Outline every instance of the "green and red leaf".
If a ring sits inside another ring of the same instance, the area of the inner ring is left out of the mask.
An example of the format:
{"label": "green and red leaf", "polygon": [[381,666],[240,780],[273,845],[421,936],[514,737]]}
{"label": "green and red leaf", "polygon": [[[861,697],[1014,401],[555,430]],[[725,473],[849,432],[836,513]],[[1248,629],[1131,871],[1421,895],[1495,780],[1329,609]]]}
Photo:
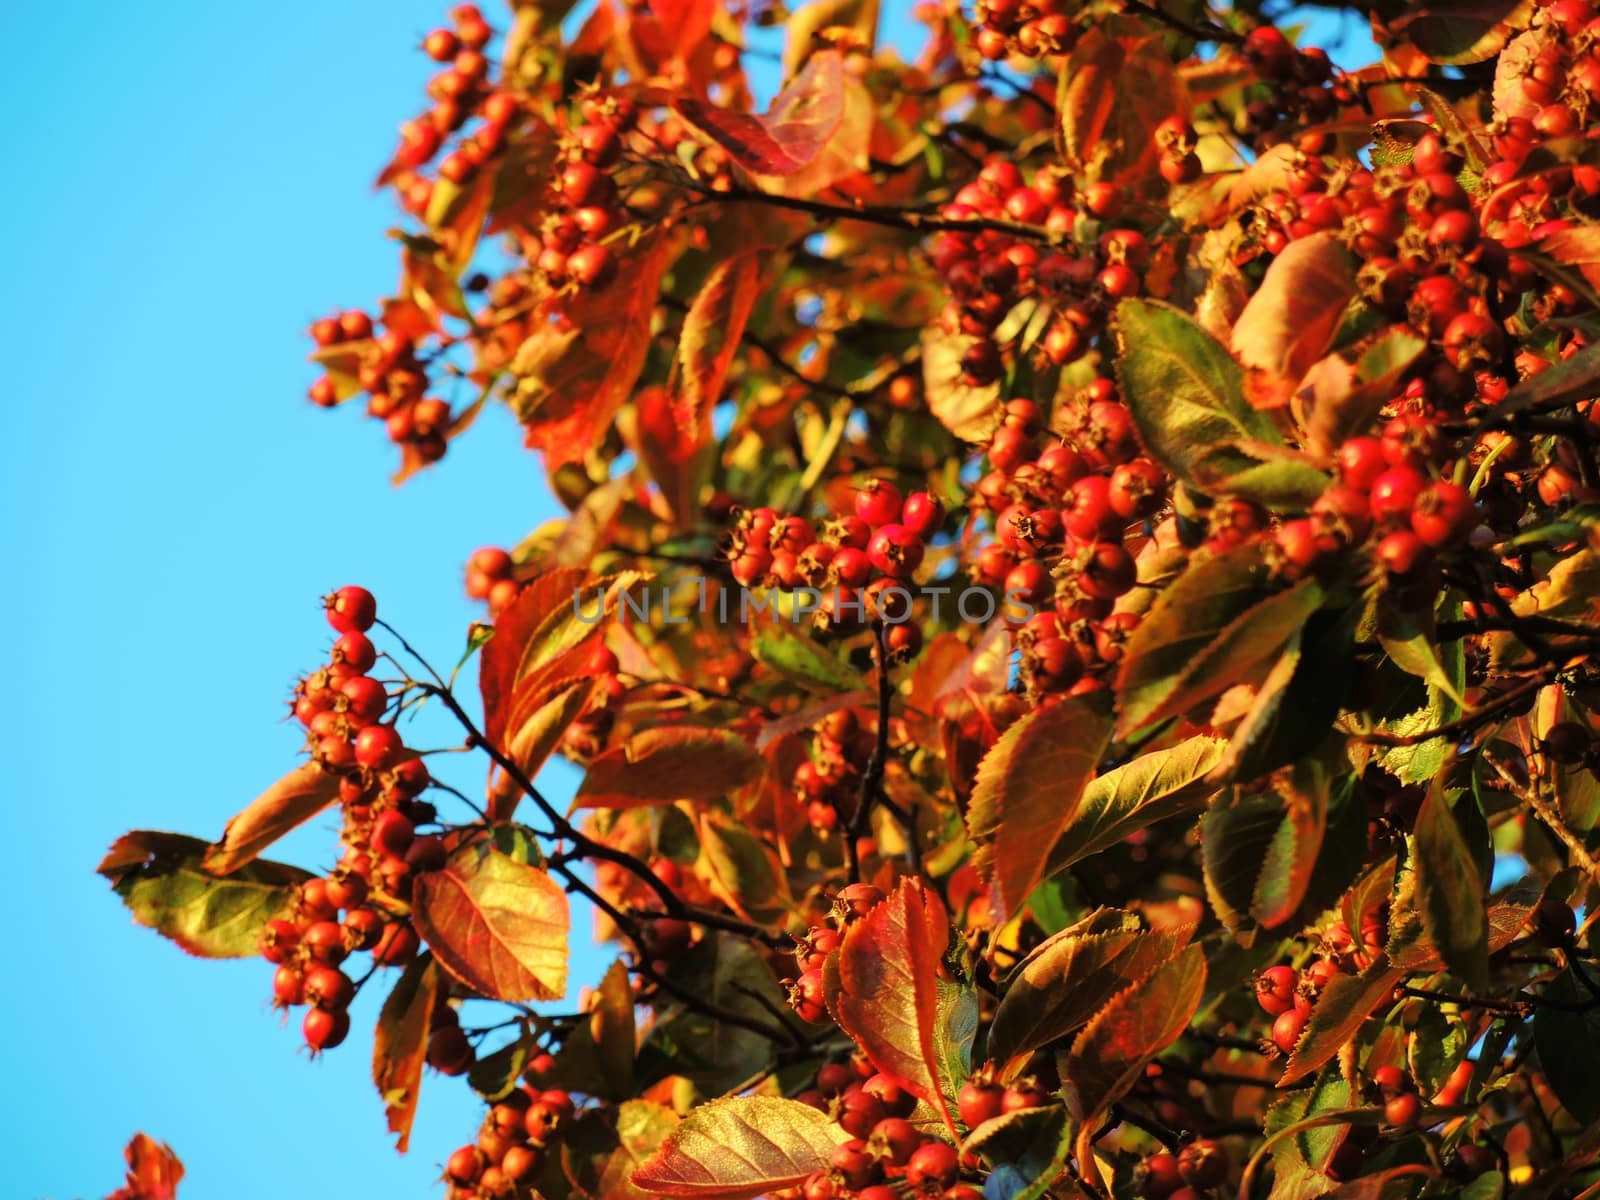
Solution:
{"label": "green and red leaf", "polygon": [[828,1170],[833,1151],[850,1137],[823,1112],[800,1101],[768,1096],[729,1097],[698,1106],[667,1135],[651,1158],[632,1172],[632,1186],[647,1194],[682,1200],[742,1200],[796,1186],[814,1173]]}
{"label": "green and red leaf", "polygon": [[569,909],[566,894],[545,869],[521,862],[497,849],[489,839],[479,839],[456,849],[442,869],[417,876],[412,907],[418,932],[433,950],[441,968],[487,998],[518,1002],[561,999],[567,988]]}

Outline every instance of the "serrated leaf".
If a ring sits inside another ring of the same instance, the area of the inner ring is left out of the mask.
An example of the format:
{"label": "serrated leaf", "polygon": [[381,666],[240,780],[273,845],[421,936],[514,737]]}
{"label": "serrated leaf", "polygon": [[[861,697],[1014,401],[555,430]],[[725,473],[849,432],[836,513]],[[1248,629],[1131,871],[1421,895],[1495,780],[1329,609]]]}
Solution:
{"label": "serrated leaf", "polygon": [[1432,61],[1444,65],[1462,65],[1485,61],[1499,53],[1516,29],[1524,27],[1535,0],[1446,0],[1441,3],[1429,3],[1403,16],[1391,25],[1391,33],[1408,41]]}
{"label": "serrated leaf", "polygon": [[1045,870],[1046,876],[1053,876],[1082,859],[1104,851],[1139,830],[1182,813],[1199,809],[1212,789],[1206,778],[1223,756],[1226,743],[1220,738],[1200,735],[1164,749],[1146,752],[1090,781],[1050,853]]}
{"label": "serrated leaf", "polygon": [[1285,1086],[1319,1069],[1337,1055],[1341,1048],[1352,1042],[1363,1024],[1377,1006],[1385,1002],[1404,973],[1391,965],[1385,956],[1381,955],[1358,975],[1338,974],[1323,987],[1299,1041],[1290,1056],[1279,1084]]}
{"label": "serrated leaf", "polygon": [[951,938],[950,920],[938,895],[916,878],[906,878],[883,901],[848,927],[839,950],[837,1008],[841,1026],[858,1043],[879,1070],[935,1109],[954,1135],[956,1128],[942,1075],[949,1065],[939,1045],[940,965]]}
{"label": "serrated leaf", "polygon": [[1191,945],[1110,1000],[1078,1035],[1065,1059],[1063,1090],[1070,1114],[1081,1123],[1090,1124],[1142,1076],[1145,1064],[1183,1034],[1199,1006],[1205,987],[1206,963],[1201,946]]}
{"label": "serrated leaf", "polygon": [[1438,646],[1433,611],[1406,610],[1385,598],[1380,599],[1377,606],[1377,631],[1380,642],[1388,656],[1403,670],[1439,688],[1459,706],[1466,702],[1457,689],[1455,681],[1445,667]]}
{"label": "serrated leaf", "polygon": [[993,880],[999,904],[1007,914],[1017,911],[1044,875],[1052,847],[1071,823],[1087,784],[1092,779],[1110,735],[1111,723],[1100,707],[1088,700],[1069,698],[1030,712],[1010,726],[980,762],[967,813],[968,835],[981,846],[982,870]]}
{"label": "serrated leaf", "polygon": [[802,1102],[770,1096],[729,1097],[696,1107],[667,1137],[653,1156],[631,1174],[633,1186],[647,1193],[684,1200],[739,1200],[796,1186],[814,1172],[828,1170],[833,1151],[850,1137],[824,1113]]}
{"label": "serrated leaf", "polygon": [[[1275,511],[1297,512],[1307,510],[1332,482],[1329,476],[1298,453],[1275,448],[1270,458],[1244,465],[1214,485],[1218,493],[1250,501]],[[1236,441],[1231,447],[1252,458],[1257,452]]]}
{"label": "serrated leaf", "polygon": [[988,1049],[991,1058],[1004,1065],[1071,1033],[1094,1017],[1115,995],[1143,978],[1186,946],[1194,930],[1191,926],[1148,931],[1136,915],[1103,908],[1037,946],[1009,976],[990,1031]]}
{"label": "serrated leaf", "polygon": [[440,976],[432,956],[425,953],[413,960],[405,969],[384,1001],[376,1027],[373,1057],[373,1080],[385,1106],[389,1131],[397,1135],[397,1151],[406,1152],[416,1112],[433,1010],[439,994]]}
{"label": "serrated leaf", "polygon": [[1268,929],[1284,925],[1298,912],[1312,881],[1328,823],[1329,779],[1309,759],[1292,771],[1273,778],[1273,792],[1281,804],[1282,818],[1266,848],[1250,905],[1252,919]]}
{"label": "serrated leaf", "polygon": [[1246,371],[1245,395],[1254,408],[1274,408],[1287,404],[1291,391],[1330,347],[1346,307],[1357,294],[1353,259],[1333,232],[1320,231],[1291,242],[1269,265],[1264,278],[1234,325],[1230,347]]}
{"label": "serrated leaf", "polygon": [[1275,656],[1323,601],[1321,586],[1309,576],[1283,589],[1278,585],[1258,543],[1248,542],[1221,554],[1197,558],[1164,590],[1127,641],[1117,683],[1120,736],[1185,710],[1241,681],[1254,667]]}
{"label": "serrated leaf", "polygon": [[221,838],[206,850],[202,865],[207,871],[220,876],[228,875],[253,860],[268,846],[334,802],[338,798],[339,776],[309,761],[285,775],[227,823]]}
{"label": "serrated leaf", "polygon": [[441,870],[419,874],[414,884],[413,913],[418,932],[431,947],[441,967],[480,994],[495,999],[519,1002],[560,999],[566,992],[570,916],[566,894],[544,869],[521,863],[481,840],[457,848]]}
{"label": "serrated leaf", "polygon": [[1211,494],[1233,475],[1258,461],[1232,447],[1241,440],[1272,444],[1282,442],[1269,417],[1245,403],[1242,369],[1225,347],[1182,311],[1157,301],[1129,299],[1119,303],[1111,321],[1118,379],[1144,447],[1174,476],[1201,494]]}
{"label": "serrated leaf", "polygon": [[296,900],[298,887],[313,876],[297,867],[256,859],[222,878],[206,870],[202,864],[209,846],[201,839],[156,831],[135,831],[119,837],[96,869],[107,878],[139,924],[152,928],[195,956],[215,958],[252,957],[260,952],[261,931],[269,920],[288,915]]}
{"label": "serrated leaf", "polygon": [[616,1132],[617,1147],[606,1161],[596,1195],[604,1200],[650,1200],[650,1195],[634,1186],[631,1180],[633,1173],[659,1151],[662,1143],[680,1123],[679,1115],[666,1105],[649,1100],[627,1099],[617,1109]]}
{"label": "serrated leaf", "polygon": [[757,175],[786,176],[801,172],[821,155],[845,117],[845,83],[843,54],[835,48],[814,52],[801,70],[777,95],[767,113],[757,116],[715,106],[691,97],[675,99],[673,109],[694,128],[724,148],[738,165]]}
{"label": "serrated leaf", "polygon": [[1424,930],[1450,971],[1478,990],[1488,986],[1488,920],[1484,897],[1485,880],[1481,878],[1474,854],[1467,845],[1442,785],[1436,783],[1428,792],[1416,819],[1415,834],[1417,900]]}
{"label": "serrated leaf", "polygon": [[765,769],[765,760],[743,737],[730,731],[697,726],[660,726],[643,729],[592,761],[573,801],[573,808],[621,808],[672,803],[681,800],[717,800],[759,779]]}

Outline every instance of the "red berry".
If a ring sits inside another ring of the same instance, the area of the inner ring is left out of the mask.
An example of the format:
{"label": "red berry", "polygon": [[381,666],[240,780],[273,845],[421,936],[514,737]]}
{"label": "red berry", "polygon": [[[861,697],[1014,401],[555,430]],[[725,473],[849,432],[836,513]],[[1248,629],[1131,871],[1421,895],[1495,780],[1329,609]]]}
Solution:
{"label": "red berry", "polygon": [[1147,1200],[1167,1200],[1184,1186],[1184,1178],[1180,1169],[1178,1156],[1170,1153],[1158,1153],[1147,1157],[1138,1169],[1140,1195]]}
{"label": "red berry", "polygon": [[944,1189],[954,1184],[958,1176],[960,1163],[958,1153],[954,1147],[942,1141],[931,1141],[920,1146],[912,1154],[906,1165],[906,1181],[914,1187],[921,1189],[935,1188]]}
{"label": "red berry", "polygon": [[468,1145],[459,1148],[453,1152],[447,1160],[445,1167],[445,1175],[453,1183],[463,1187],[471,1187],[482,1175],[485,1164],[481,1153],[476,1146]]}
{"label": "red berry", "polygon": [[426,1060],[429,1066],[442,1074],[456,1076],[466,1073],[476,1060],[474,1051],[465,1033],[455,1024],[447,1024],[434,1029],[429,1037],[426,1049]]}
{"label": "red berry", "polygon": [[1453,482],[1439,481],[1426,488],[1419,496],[1411,514],[1412,529],[1425,545],[1436,549],[1463,543],[1474,528],[1477,519],[1473,498],[1466,488]]}
{"label": "red berry", "polygon": [[321,965],[314,965],[306,972],[304,986],[306,1001],[317,1007],[338,1010],[347,1009],[356,992],[353,981],[337,968]]}
{"label": "red berry", "polygon": [[1004,1089],[994,1083],[969,1080],[959,1091],[957,1097],[958,1110],[962,1123],[971,1129],[994,1117],[1001,1115]]}
{"label": "red berry", "polygon": [[1397,531],[1386,536],[1379,542],[1376,552],[1377,561],[1390,576],[1404,578],[1412,575],[1428,558],[1428,549],[1418,536],[1409,529]]}
{"label": "red berry", "polygon": [[905,498],[900,517],[900,523],[920,539],[925,541],[941,528],[945,515],[944,506],[937,498],[926,492],[915,492]]}
{"label": "red berry", "polygon": [[370,837],[371,846],[381,854],[391,858],[403,859],[413,844],[415,834],[412,820],[396,810],[388,810],[379,814],[374,820]]}
{"label": "red berry", "polygon": [[1277,1016],[1273,1024],[1271,1034],[1273,1041],[1284,1054],[1293,1054],[1310,1014],[1298,1008],[1291,1008]]}
{"label": "red berry", "polygon": [[1390,1065],[1379,1068],[1372,1073],[1372,1082],[1387,1095],[1399,1094],[1410,1090],[1410,1080],[1404,1071],[1396,1066]]}
{"label": "red berry", "polygon": [[861,1137],[856,1137],[833,1150],[829,1165],[848,1189],[859,1191],[869,1186],[880,1174],[879,1162],[868,1152],[866,1143]]}
{"label": "red berry", "polygon": [[854,503],[855,515],[872,527],[887,525],[897,521],[901,514],[903,503],[901,492],[888,480],[875,479],[869,481],[856,491]]}
{"label": "red berry", "polygon": [[905,1166],[921,1142],[921,1135],[908,1119],[900,1117],[885,1117],[876,1124],[867,1140],[869,1152],[895,1167]]}
{"label": "red berry", "polygon": [[886,1111],[881,1101],[856,1087],[848,1090],[840,1097],[835,1120],[843,1129],[854,1137],[863,1138],[870,1136],[873,1130],[886,1116]]}
{"label": "red berry", "polygon": [[328,622],[333,628],[341,633],[353,631],[363,633],[372,626],[376,618],[376,601],[370,592],[363,588],[347,585],[325,598],[325,610]]}
{"label": "red berry", "polygon": [[393,726],[375,724],[364,726],[357,734],[354,745],[355,760],[362,766],[375,770],[380,770],[398,761],[405,749],[403,740]]}
{"label": "red berry", "polygon": [[1407,1128],[1417,1123],[1421,1112],[1421,1100],[1416,1094],[1407,1092],[1397,1095],[1387,1100],[1384,1107],[1385,1122],[1398,1128]]}
{"label": "red berry", "polygon": [[1426,478],[1416,469],[1409,467],[1396,467],[1382,472],[1371,484],[1369,496],[1370,507],[1373,519],[1380,523],[1404,520],[1408,523],[1415,503],[1427,484]]}
{"label": "red berry", "polygon": [[1006,1089],[1002,1098],[1002,1112],[1017,1111],[1021,1109],[1043,1107],[1050,1103],[1050,1096],[1045,1090],[1030,1082],[1019,1082]]}
{"label": "red berry", "polygon": [[302,1024],[302,1032],[307,1045],[315,1051],[330,1049],[342,1043],[350,1030],[350,1018],[347,1011],[313,1008],[307,1012]]}
{"label": "red berry", "polygon": [[283,965],[278,967],[274,974],[273,985],[273,997],[275,1005],[286,1008],[299,1005],[305,1002],[305,985],[304,976],[299,968],[291,965]]}
{"label": "red berry", "polygon": [[1190,1186],[1201,1189],[1215,1187],[1221,1184],[1227,1176],[1229,1161],[1226,1151],[1216,1142],[1206,1137],[1195,1141],[1181,1150],[1178,1156],[1178,1166],[1183,1178]]}
{"label": "red berry", "polygon": [[343,927],[335,921],[323,920],[311,924],[305,931],[303,943],[313,959],[322,963],[334,965],[342,961],[348,953]]}
{"label": "red berry", "polygon": [[1270,1015],[1277,1016],[1293,1008],[1299,979],[1294,968],[1286,965],[1278,965],[1269,968],[1259,974],[1256,980],[1256,995],[1259,1005]]}

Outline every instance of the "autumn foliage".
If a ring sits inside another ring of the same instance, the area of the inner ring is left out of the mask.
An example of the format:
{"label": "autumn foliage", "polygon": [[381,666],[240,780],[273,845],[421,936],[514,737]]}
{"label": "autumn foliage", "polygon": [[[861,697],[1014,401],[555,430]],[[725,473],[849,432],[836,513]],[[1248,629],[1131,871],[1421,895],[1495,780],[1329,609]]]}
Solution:
{"label": "autumn foliage", "polygon": [[[509,405],[567,515],[467,561],[465,586],[485,614],[457,647],[413,647],[357,585],[324,598],[333,646],[290,697],[306,755],[210,838],[136,830],[99,867],[136,918],[198,956],[263,958],[262,981],[316,1053],[367,1053],[348,1011],[358,989],[385,996],[372,1042],[376,1103],[404,1151],[421,1087],[473,1087],[486,1116],[440,1168],[450,1197],[569,1200],[1035,1200],[1041,1198],[1600,1196],[1600,966],[1589,929],[1600,880],[1600,625],[1600,10],[1585,0],[1380,5],[1354,15],[1377,61],[1354,71],[1295,41],[1255,2],[1004,0],[916,5],[921,46],[880,44],[874,0],[814,0],[794,12],[721,0],[604,0],[584,16],[530,2],[500,14],[460,5],[421,48],[442,66],[381,177],[405,211],[397,294],[314,324],[315,404],[364,408],[399,450],[398,481],[440,461],[484,405]],[[315,870],[262,858],[282,835],[316,817],[342,829]],[[141,1135],[123,1198],[170,1196],[182,1167]],[[568,980],[571,939],[595,936],[617,955],[600,980]],[[552,798],[535,782],[552,755],[583,767],[574,796]],[[460,736],[427,745],[411,715],[444,711]],[[573,930],[571,896],[596,924]]]}

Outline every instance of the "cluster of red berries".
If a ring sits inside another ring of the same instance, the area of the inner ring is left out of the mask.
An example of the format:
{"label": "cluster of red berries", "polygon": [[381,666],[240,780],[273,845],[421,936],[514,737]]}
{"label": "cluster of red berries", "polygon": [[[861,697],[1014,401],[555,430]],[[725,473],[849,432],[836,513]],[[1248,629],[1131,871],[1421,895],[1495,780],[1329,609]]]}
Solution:
{"label": "cluster of red berries", "polygon": [[517,100],[508,92],[493,90],[490,81],[491,64],[484,51],[494,32],[475,4],[458,4],[451,12],[453,27],[435,29],[424,38],[421,49],[434,61],[446,66],[428,82],[427,92],[432,105],[427,112],[401,125],[399,146],[384,179],[394,184],[407,210],[420,218],[426,215],[433,200],[433,181],[421,172],[474,115],[482,122],[438,160],[437,176],[459,186],[466,186],[501,151],[507,130],[521,109]]}
{"label": "cluster of red berries", "polygon": [[1034,610],[1018,631],[1024,687],[1034,695],[1103,687],[1105,671],[1121,658],[1123,642],[1138,622],[1134,614],[1114,612],[1115,601],[1136,586],[1138,568],[1124,540],[1166,503],[1168,481],[1164,472],[1140,452],[1130,414],[1110,379],[1097,379],[1069,399],[1057,412],[1056,433],[1047,435],[1039,408],[1029,399],[1010,400],[986,451],[990,470],[976,485],[971,506],[993,515],[994,540],[976,544],[972,570],[979,581],[1002,590],[1008,600]]}
{"label": "cluster of red berries", "polygon": [[[368,415],[383,422],[390,441],[408,448],[424,463],[436,462],[445,452],[453,417],[447,400],[424,395],[430,382],[415,339],[400,329],[388,329],[377,335],[371,318],[361,310],[351,310],[313,323],[310,333],[318,349],[316,357],[333,364],[335,355],[341,366],[349,366],[361,390],[369,392]],[[326,408],[337,404],[342,400],[338,380],[332,370],[315,380],[309,394],[313,402]]]}
{"label": "cluster of red berries", "polygon": [[1269,967],[1257,976],[1255,986],[1257,1004],[1273,1020],[1268,1043],[1283,1055],[1292,1055],[1321,994],[1330,982],[1340,975],[1359,973],[1381,953],[1388,936],[1387,905],[1363,914],[1359,939],[1353,936],[1347,924],[1341,921],[1330,926],[1322,938],[1322,955],[1300,970],[1286,964]]}
{"label": "cluster of red berries", "polygon": [[[450,1200],[523,1200],[540,1195],[535,1185],[547,1163],[560,1159],[560,1143],[577,1116],[577,1104],[566,1090],[542,1087],[528,1081],[489,1109],[475,1142],[456,1149],[447,1159],[444,1169]],[[551,1061],[549,1055],[540,1055],[524,1074],[525,1079],[536,1078],[535,1066],[543,1068]]]}
{"label": "cluster of red berries", "polygon": [[500,547],[486,546],[475,550],[470,557],[465,572],[465,590],[469,597],[486,603],[491,618],[505,610],[520,592],[521,584],[514,577],[515,564],[510,554]]}
{"label": "cluster of red berries", "polygon": [[796,794],[806,805],[807,818],[812,828],[823,834],[832,833],[854,818],[859,797],[860,779],[876,745],[872,731],[864,729],[854,709],[840,709],[830,713],[817,724],[809,756],[796,770],[793,782]]}
{"label": "cluster of red berries", "polygon": [[732,577],[743,586],[808,587],[824,590],[815,617],[819,631],[851,633],[875,618],[886,623],[885,645],[892,661],[908,661],[920,652],[923,640],[922,626],[912,618],[914,576],[923,561],[929,540],[943,528],[945,505],[929,492],[916,492],[904,497],[892,482],[874,478],[855,491],[853,511],[825,521],[819,529],[806,517],[780,514],[766,507],[740,511],[724,542]]}
{"label": "cluster of red berries", "polygon": [[1072,18],[1076,7],[1065,0],[980,0],[976,10],[977,25],[973,43],[982,57],[990,61],[999,61],[1015,55],[1034,59],[1069,54],[1082,31]]}
{"label": "cluster of red berries", "polygon": [[830,1019],[826,1003],[823,969],[827,959],[841,944],[844,929],[882,902],[886,894],[876,885],[855,882],[842,888],[835,894],[827,922],[813,926],[798,938],[794,954],[797,977],[789,984],[789,998],[791,1006],[802,1020],[812,1024],[824,1023]]}
{"label": "cluster of red berries", "polygon": [[1341,109],[1357,104],[1360,98],[1346,80],[1340,78],[1326,52],[1318,47],[1296,48],[1276,26],[1260,26],[1247,33],[1240,49],[1253,72],[1272,94],[1250,100],[1243,109],[1240,132],[1266,144],[1284,137],[1294,128],[1319,125],[1333,119]]}
{"label": "cluster of red berries", "polygon": [[1220,1188],[1228,1180],[1230,1159],[1225,1148],[1210,1138],[1199,1138],[1181,1147],[1176,1153],[1160,1152],[1146,1157],[1136,1170],[1136,1185],[1143,1200],[1198,1200]]}
{"label": "cluster of red berries", "polygon": [[401,966],[413,959],[420,945],[410,921],[395,917],[381,899],[407,897],[412,874],[441,866],[446,850],[439,836],[416,836],[416,826],[435,821],[434,806],[418,798],[431,781],[425,763],[406,747],[395,727],[382,721],[390,702],[386,687],[369,674],[378,654],[367,634],[376,619],[376,601],[366,589],[345,586],[324,599],[327,619],[338,635],[328,665],[299,681],[293,703],[294,716],[305,726],[312,759],[324,770],[337,774],[343,824],[341,860],[328,876],[303,883],[292,916],[268,922],[263,939],[263,957],[277,966],[272,989],[279,1008],[310,1004],[302,1026],[307,1044],[316,1052],[338,1045],[349,1031],[348,1006],[357,988],[339,966],[354,951],[370,951],[376,965]]}
{"label": "cluster of red berries", "polygon": [[1497,120],[1491,127],[1494,149],[1503,159],[1520,164],[1543,139],[1564,137],[1582,133],[1586,118],[1600,98],[1600,12],[1587,0],[1557,0],[1539,6],[1533,15],[1532,28],[1519,38],[1520,49],[1513,87],[1496,89]]}
{"label": "cluster of red berries", "polygon": [[570,758],[585,763],[603,751],[614,725],[617,709],[628,693],[628,687],[618,675],[620,665],[615,653],[603,644],[596,644],[586,672],[598,682],[588,702],[563,735],[562,745]]}
{"label": "cluster of red berries", "polygon": [[629,219],[619,200],[617,187],[609,171],[622,159],[625,135],[634,126],[637,110],[631,99],[594,91],[578,102],[583,122],[563,135],[553,183],[554,210],[545,219],[537,235],[525,235],[522,240],[522,254],[552,288],[567,285],[585,289],[602,289],[616,276],[617,262],[607,241]]}

